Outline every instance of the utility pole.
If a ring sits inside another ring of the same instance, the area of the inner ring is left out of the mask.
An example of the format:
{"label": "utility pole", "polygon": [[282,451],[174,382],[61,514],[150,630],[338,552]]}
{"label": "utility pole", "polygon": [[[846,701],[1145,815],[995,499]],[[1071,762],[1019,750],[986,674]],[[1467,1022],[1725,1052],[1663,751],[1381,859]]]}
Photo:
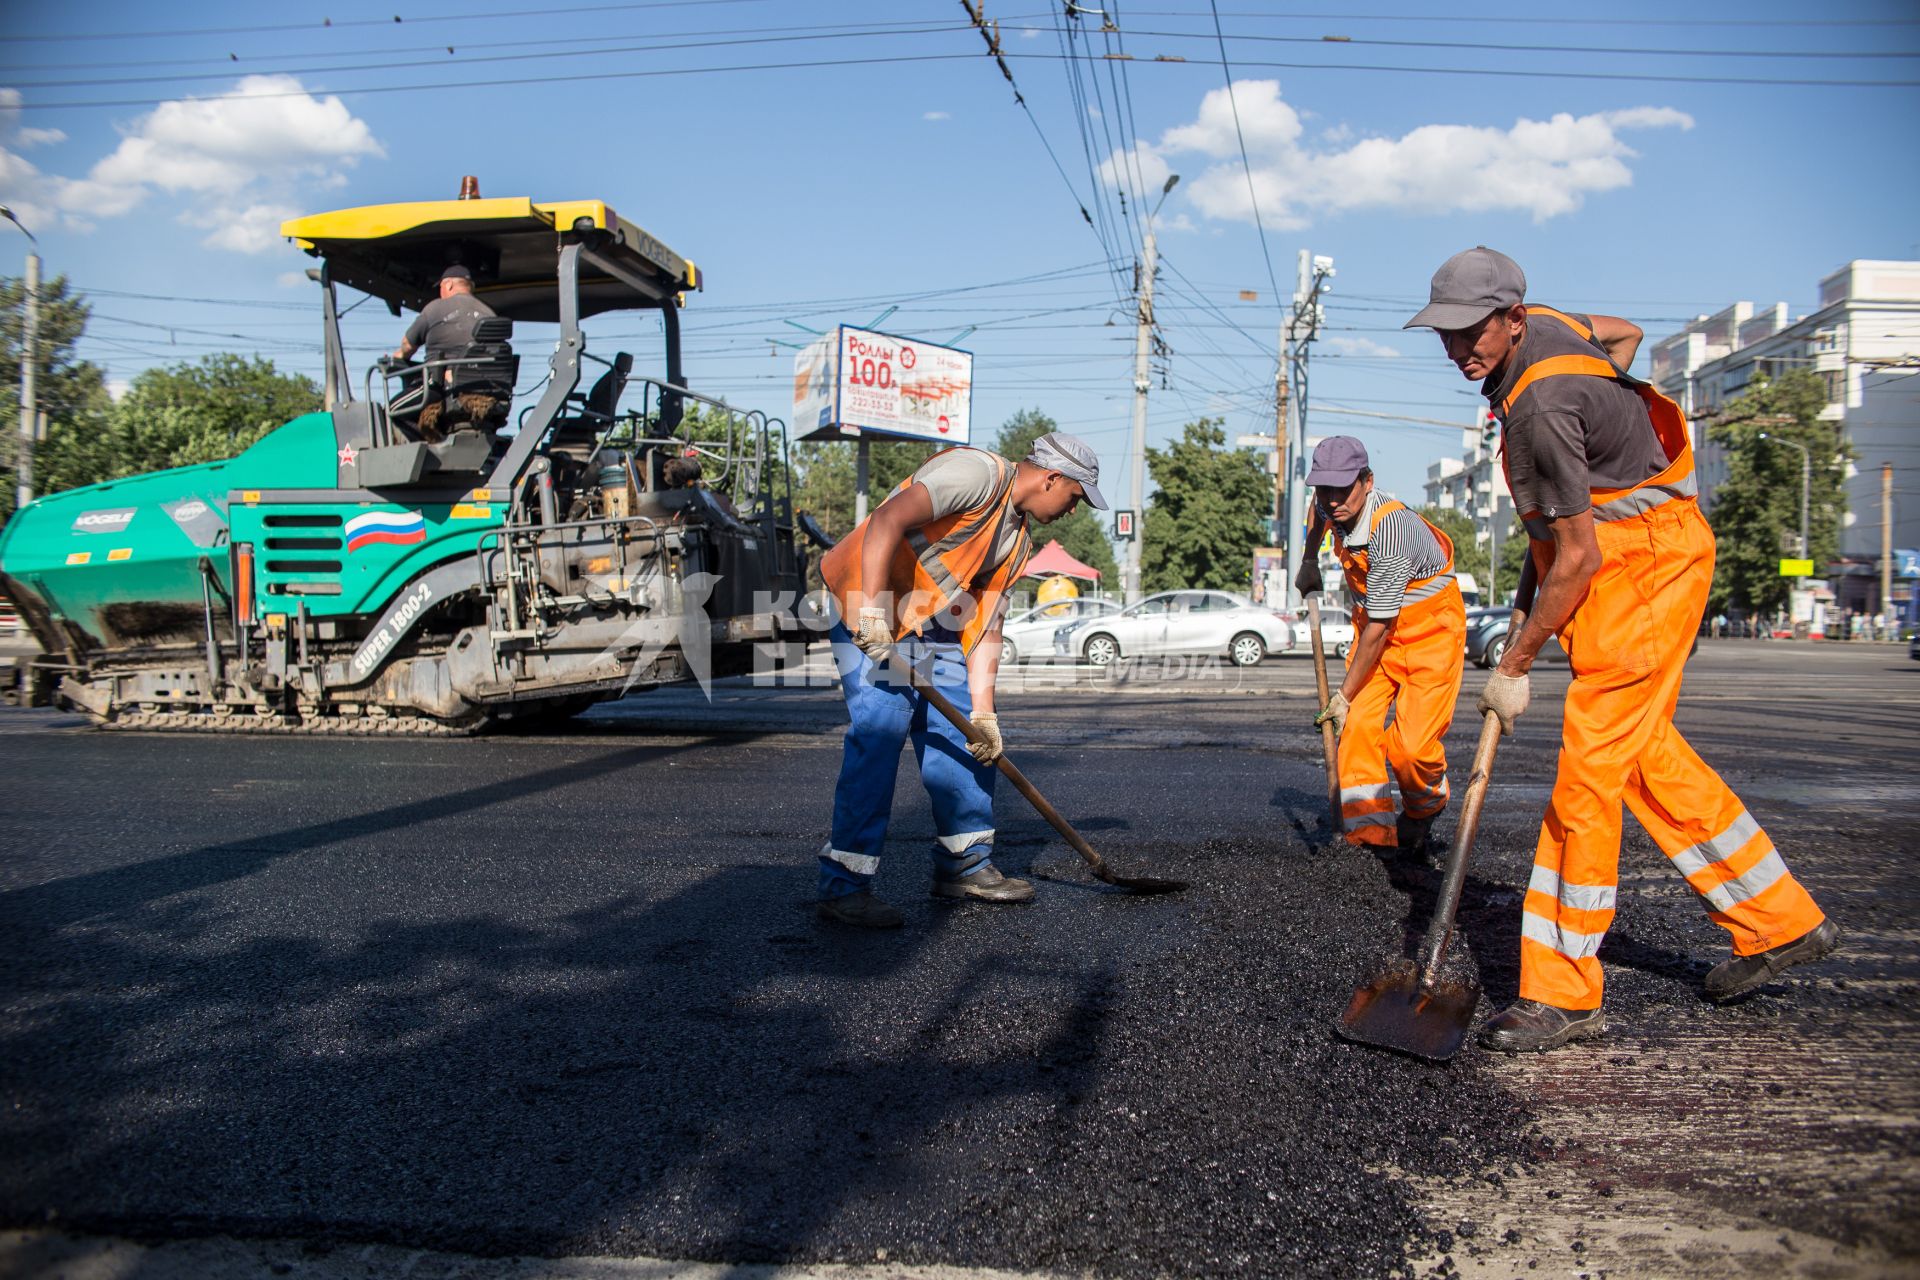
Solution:
{"label": "utility pole", "polygon": [[1892,588],[1893,525],[1892,519],[1893,465],[1889,460],[1881,464],[1881,551],[1880,580],[1881,615],[1887,624],[1883,629],[1897,634],[1897,627],[1892,626],[1894,615]]}
{"label": "utility pole", "polygon": [[1175,173],[1166,179],[1160,199],[1143,221],[1143,253],[1138,284],[1137,324],[1133,384],[1131,495],[1135,536],[1128,542],[1123,587],[1126,604],[1136,603],[1142,595],[1142,555],[1146,523],[1144,509],[1148,396],[1150,388],[1150,359],[1153,322],[1153,292],[1157,263],[1157,243],[1152,219],[1180,177]]}
{"label": "utility pole", "polygon": [[[1331,257],[1313,255],[1303,248],[1297,256],[1296,286],[1292,311],[1282,328],[1283,370],[1289,388],[1284,405],[1288,424],[1285,432],[1287,483],[1286,535],[1282,543],[1295,565],[1309,550],[1293,540],[1304,539],[1307,507],[1304,480],[1307,471],[1305,422],[1308,397],[1307,367],[1310,343],[1316,339],[1325,312],[1318,300],[1335,273]],[[1289,608],[1296,610],[1302,605],[1291,574],[1287,576],[1286,595]]]}
{"label": "utility pole", "polygon": [[16,510],[23,508],[33,500],[33,454],[39,419],[36,391],[38,320],[38,297],[41,265],[37,250],[37,240],[10,208],[0,205],[0,216],[14,223],[28,238],[33,247],[27,255],[24,288],[21,358]]}

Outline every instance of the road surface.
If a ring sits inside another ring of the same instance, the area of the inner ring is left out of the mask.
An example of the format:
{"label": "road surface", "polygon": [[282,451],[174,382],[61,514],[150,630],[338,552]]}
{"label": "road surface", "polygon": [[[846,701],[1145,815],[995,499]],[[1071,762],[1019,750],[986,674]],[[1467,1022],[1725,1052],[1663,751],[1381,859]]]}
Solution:
{"label": "road surface", "polygon": [[[1190,894],[1138,900],[1103,889],[1009,787],[1000,790],[999,864],[1040,884],[1031,907],[954,906],[926,896],[929,813],[907,758],[880,892],[908,914],[901,932],[872,936],[815,924],[809,900],[845,722],[832,688],[665,690],[596,710],[561,734],[462,741],[297,740],[103,733],[56,712],[0,712],[0,1146],[0,1227],[110,1239],[296,1242],[306,1257],[371,1247],[482,1255],[971,1268],[1109,1275],[1889,1274],[1920,1260],[1920,900],[1914,867],[1920,667],[1894,647],[1708,641],[1693,660],[1680,720],[1846,932],[1842,952],[1724,1010],[1699,998],[1698,978],[1726,953],[1723,936],[1629,818],[1619,918],[1606,946],[1612,1031],[1600,1041],[1521,1061],[1469,1050],[1442,1068],[1340,1043],[1328,1030],[1358,981],[1423,928],[1438,872],[1322,843],[1324,795],[1308,662],[1281,657],[1251,672],[1181,663],[1116,679],[1042,669],[1000,696],[1008,743],[1024,768],[1122,872],[1191,878]],[[1553,764],[1565,667],[1542,666],[1529,716],[1502,749],[1464,903],[1460,950],[1496,1009],[1514,996],[1519,905]],[[1462,795],[1475,672],[1449,744]],[[18,1266],[48,1237],[0,1242]]]}

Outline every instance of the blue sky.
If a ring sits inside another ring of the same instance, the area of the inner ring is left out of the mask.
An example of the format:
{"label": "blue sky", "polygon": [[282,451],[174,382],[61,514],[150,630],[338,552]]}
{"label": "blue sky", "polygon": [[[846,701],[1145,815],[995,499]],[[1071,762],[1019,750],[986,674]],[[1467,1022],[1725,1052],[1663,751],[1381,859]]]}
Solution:
{"label": "blue sky", "polygon": [[[1313,406],[1470,423],[1477,402],[1426,334],[1401,333],[1436,265],[1456,249],[1487,242],[1523,262],[1536,300],[1634,317],[1655,338],[1738,298],[1810,311],[1820,277],[1852,258],[1920,258],[1912,132],[1920,89],[1790,81],[1920,81],[1920,13],[1906,3],[1779,4],[1621,4],[1575,10],[1516,4],[1461,6],[1444,19],[1386,0],[1356,10],[1220,0],[1219,20],[1237,92],[1229,100],[1212,8],[1190,0],[1108,3],[1117,33],[1040,0],[986,0],[1030,120],[955,0],[825,4],[782,0],[677,0],[529,10],[521,0],[410,7],[328,4],[6,6],[0,26],[0,194],[39,235],[48,273],[66,273],[95,299],[96,320],[83,351],[122,382],[145,367],[219,350],[257,351],[284,367],[318,373],[318,326],[304,257],[273,233],[286,213],[456,195],[461,174],[477,174],[484,194],[603,199],[703,267],[709,282],[684,313],[692,384],[748,406],[786,413],[796,329],[883,320],[881,327],[976,352],[976,431],[1038,406],[1101,450],[1108,493],[1126,493],[1137,187],[1182,174],[1160,213],[1162,359],[1151,400],[1150,439],[1163,441],[1199,414],[1225,415],[1230,434],[1270,429],[1275,330],[1286,294],[1299,248],[1334,257],[1338,273],[1312,375]],[[1459,444],[1447,429],[1315,411],[1308,429],[1365,439],[1386,486],[1418,501],[1426,464]],[[655,325],[615,317],[588,331],[597,350],[626,347],[657,372]],[[370,305],[352,319],[357,364],[392,346],[402,326]]]}

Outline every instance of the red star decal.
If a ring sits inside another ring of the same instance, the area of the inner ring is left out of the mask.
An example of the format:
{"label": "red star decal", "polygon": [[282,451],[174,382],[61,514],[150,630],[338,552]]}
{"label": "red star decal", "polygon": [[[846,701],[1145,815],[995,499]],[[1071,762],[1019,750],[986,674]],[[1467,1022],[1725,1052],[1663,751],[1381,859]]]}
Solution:
{"label": "red star decal", "polygon": [[351,466],[355,464],[358,456],[358,452],[350,443],[343,446],[338,452],[339,462],[344,466]]}

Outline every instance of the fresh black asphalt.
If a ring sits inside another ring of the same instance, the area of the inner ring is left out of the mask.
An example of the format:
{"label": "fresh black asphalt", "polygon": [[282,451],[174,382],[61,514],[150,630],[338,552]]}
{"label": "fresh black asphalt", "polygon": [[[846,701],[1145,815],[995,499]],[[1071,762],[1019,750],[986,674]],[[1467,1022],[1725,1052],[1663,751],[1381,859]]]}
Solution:
{"label": "fresh black asphalt", "polygon": [[[147,1236],[220,1232],[392,1242],[474,1253],[629,1254],[736,1261],[874,1258],[1117,1274],[1380,1275],[1498,1242],[1423,1209],[1422,1184],[1504,1178],[1567,1158],[1493,1060],[1471,1048],[1447,1068],[1343,1044],[1329,1029],[1356,984],[1423,929],[1438,875],[1425,864],[1326,847],[1319,824],[1325,798],[1299,663],[1281,659],[1240,691],[1180,686],[1002,693],[1011,751],[1121,872],[1191,878],[1189,894],[1145,900],[1103,889],[1009,787],[1000,791],[1000,865],[1039,878],[1039,901],[1016,909],[940,903],[926,897],[928,814],[907,759],[881,892],[908,913],[904,930],[871,936],[814,922],[810,878],[838,763],[837,708],[830,691],[723,689],[715,704],[675,690],[600,709],[561,735],[465,741],[288,740],[98,733],[51,712],[0,714],[0,1150],[0,1222]],[[1705,650],[1704,697],[1681,718],[1851,936],[1912,937],[1920,918],[1909,862],[1920,666],[1889,649],[1816,668],[1849,692],[1845,718],[1766,646]],[[1615,1026],[1668,1015],[1805,1036],[1913,1034],[1917,965],[1879,953],[1722,1011],[1699,1002],[1696,981],[1725,945],[1670,874],[1671,891],[1627,893],[1608,949]],[[1519,893],[1552,766],[1560,674],[1542,674],[1538,709],[1504,748],[1462,916],[1460,959],[1498,1007],[1514,995]],[[1917,1243],[1834,1198],[1781,1197],[1772,1220],[1825,1234]],[[1657,852],[1630,823],[1627,868],[1659,874]],[[1450,744],[1459,796],[1471,747],[1464,708]],[[1911,1135],[1872,1156],[1911,1164]]]}

